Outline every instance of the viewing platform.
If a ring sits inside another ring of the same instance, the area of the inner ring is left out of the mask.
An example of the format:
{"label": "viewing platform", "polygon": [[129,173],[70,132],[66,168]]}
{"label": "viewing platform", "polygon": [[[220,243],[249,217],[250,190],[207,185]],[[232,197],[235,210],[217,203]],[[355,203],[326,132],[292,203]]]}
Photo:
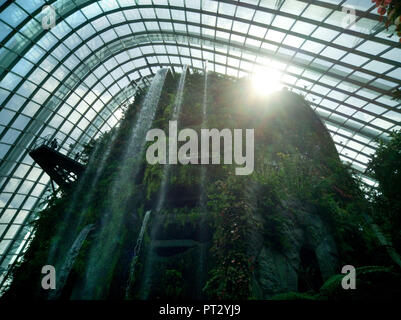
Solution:
{"label": "viewing platform", "polygon": [[68,189],[72,183],[76,181],[81,175],[85,169],[85,166],[79,162],[79,154],[76,155],[75,159],[69,157],[59,152],[60,144],[57,139],[48,136],[39,139],[32,148],[29,154],[33,159],[50,177],[58,185],[64,190]]}

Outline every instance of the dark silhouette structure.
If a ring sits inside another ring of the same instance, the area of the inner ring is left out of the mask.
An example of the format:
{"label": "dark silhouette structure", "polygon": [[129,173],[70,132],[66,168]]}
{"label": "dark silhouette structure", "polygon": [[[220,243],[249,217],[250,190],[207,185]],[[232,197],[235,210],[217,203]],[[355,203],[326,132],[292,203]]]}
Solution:
{"label": "dark silhouette structure", "polygon": [[79,153],[77,153],[74,159],[68,157],[57,151],[59,145],[55,137],[51,140],[45,138],[33,147],[29,154],[34,160],[50,177],[56,183],[64,190],[68,189],[71,184],[78,179],[85,169],[85,166],[78,162],[79,157]]}

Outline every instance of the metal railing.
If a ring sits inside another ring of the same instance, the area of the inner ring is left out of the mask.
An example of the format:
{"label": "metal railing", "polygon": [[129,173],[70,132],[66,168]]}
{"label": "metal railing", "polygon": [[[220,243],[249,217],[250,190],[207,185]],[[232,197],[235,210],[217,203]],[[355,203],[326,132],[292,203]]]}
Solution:
{"label": "metal railing", "polygon": [[[42,146],[46,146],[53,149],[57,151],[61,148],[62,145],[61,140],[55,137],[54,138],[52,134],[48,134],[48,135],[41,137],[37,138],[37,140],[30,146],[29,151],[32,151],[37,149]],[[70,154],[66,156],[78,162],[83,163],[85,163],[84,162],[81,157],[82,157],[82,152],[77,151],[73,153],[70,152]],[[78,145],[83,151],[83,146],[75,144],[74,147],[75,149]]]}
{"label": "metal railing", "polygon": [[55,138],[52,137],[52,134],[49,134],[43,137],[40,137],[31,145],[30,150],[31,151],[36,149],[44,145],[57,150],[61,145],[59,139]]}

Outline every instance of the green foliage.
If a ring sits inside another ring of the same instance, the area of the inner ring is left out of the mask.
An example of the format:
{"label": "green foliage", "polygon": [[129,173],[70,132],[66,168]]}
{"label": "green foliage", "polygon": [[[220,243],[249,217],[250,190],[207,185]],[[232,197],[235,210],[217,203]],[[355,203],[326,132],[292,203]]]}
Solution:
{"label": "green foliage", "polygon": [[146,186],[146,199],[148,200],[154,197],[155,195],[159,189],[163,172],[163,170],[164,166],[157,164],[152,166],[147,166],[145,170],[144,182]]}
{"label": "green foliage", "polygon": [[401,275],[395,272],[391,267],[377,266],[367,266],[356,268],[356,289],[351,289],[345,290],[342,286],[342,281],[346,274],[336,274],[332,276],[323,284],[318,293],[304,293],[292,292],[277,294],[270,299],[275,300],[358,300],[389,300],[398,299],[401,295],[400,285],[401,283]]}
{"label": "green foliage", "polygon": [[319,300],[355,300],[378,299],[382,300],[395,299],[399,298],[401,293],[400,287],[401,283],[401,276],[399,273],[395,273],[391,267],[377,266],[367,266],[356,268],[356,290],[344,290],[342,286],[342,280],[345,275],[341,274],[334,275],[327,280],[322,286],[318,295],[317,296]]}
{"label": "green foliage", "polygon": [[371,200],[373,207],[373,217],[376,223],[381,226],[382,230],[389,236],[397,250],[401,250],[401,130],[392,132],[388,141],[379,141],[379,145],[376,151],[368,165],[367,173],[371,174],[374,179],[378,181],[378,185],[377,189],[373,189],[371,193]]}
{"label": "green foliage", "polygon": [[[256,173],[253,177],[261,189],[260,202],[258,207],[265,220],[265,236],[276,249],[283,250],[288,247],[289,241],[285,231],[290,220],[283,213],[282,201],[295,200],[302,201],[303,205],[313,208],[330,227],[333,235],[337,241],[337,245],[342,259],[363,262],[373,247],[373,235],[366,225],[363,215],[367,210],[367,202],[364,200],[359,181],[353,177],[353,172],[349,165],[342,164],[337,157],[329,157],[305,152],[310,149],[300,149],[283,141],[287,148],[287,153],[270,149],[262,153],[263,150],[259,150],[260,159],[256,160]],[[280,139],[279,135],[276,139]]]}
{"label": "green foliage", "polygon": [[51,243],[51,237],[54,233],[54,227],[58,223],[59,215],[63,213],[66,204],[69,200],[67,195],[59,199],[54,193],[48,200],[48,204],[47,208],[38,213],[38,218],[31,223],[35,236],[30,245],[29,249],[25,254],[21,260],[14,265],[11,274],[13,281],[11,288],[4,296],[4,300],[20,298],[27,299],[40,295],[41,270],[43,266],[43,261],[47,261],[48,253]]}
{"label": "green foliage", "polygon": [[284,218],[280,214],[276,212],[277,213],[268,214],[265,216],[266,220],[266,226],[264,229],[264,235],[265,239],[269,242],[271,246],[275,247],[278,251],[285,250],[289,248],[289,239],[287,238],[286,227],[286,223],[288,223],[288,219]]}
{"label": "green foliage", "polygon": [[[166,209],[164,210],[165,214],[167,212],[165,221],[164,222],[164,226],[166,227],[171,223],[177,223],[177,222],[182,226],[189,224],[193,226],[195,226],[199,221],[201,219],[200,212],[199,208],[196,207],[192,208],[184,207],[182,208],[174,208]],[[170,218],[173,217],[175,218]]]}
{"label": "green foliage", "polygon": [[369,163],[367,172],[372,174],[374,179],[376,179],[379,183],[378,192],[382,193],[385,198],[399,202],[401,198],[401,145],[401,130],[399,131],[395,131],[390,134],[390,139],[386,141],[381,140],[375,154],[372,157],[372,159]]}
{"label": "green foliage", "polygon": [[217,181],[208,195],[209,201],[208,203],[209,211],[214,214],[215,227],[214,241],[211,250],[217,262],[215,267],[210,272],[210,277],[205,286],[204,291],[209,298],[220,299],[247,299],[250,293],[251,259],[247,252],[245,245],[246,232],[249,227],[249,208],[244,197],[242,186],[243,181],[236,176],[230,175],[226,181]]}
{"label": "green foliage", "polygon": [[166,269],[162,278],[161,285],[162,288],[164,288],[164,294],[170,299],[175,299],[180,298],[183,290],[183,278],[182,273],[176,270],[172,269]]}

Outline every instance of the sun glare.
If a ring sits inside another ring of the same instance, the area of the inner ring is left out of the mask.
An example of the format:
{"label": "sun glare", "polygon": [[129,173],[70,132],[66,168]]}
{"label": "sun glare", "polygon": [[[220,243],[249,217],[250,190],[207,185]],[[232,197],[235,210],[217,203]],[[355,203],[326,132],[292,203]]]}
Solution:
{"label": "sun glare", "polygon": [[266,67],[260,67],[255,69],[251,77],[252,85],[254,89],[258,94],[262,95],[266,95],[275,91],[281,90],[283,86],[280,81],[282,73],[277,70]]}

